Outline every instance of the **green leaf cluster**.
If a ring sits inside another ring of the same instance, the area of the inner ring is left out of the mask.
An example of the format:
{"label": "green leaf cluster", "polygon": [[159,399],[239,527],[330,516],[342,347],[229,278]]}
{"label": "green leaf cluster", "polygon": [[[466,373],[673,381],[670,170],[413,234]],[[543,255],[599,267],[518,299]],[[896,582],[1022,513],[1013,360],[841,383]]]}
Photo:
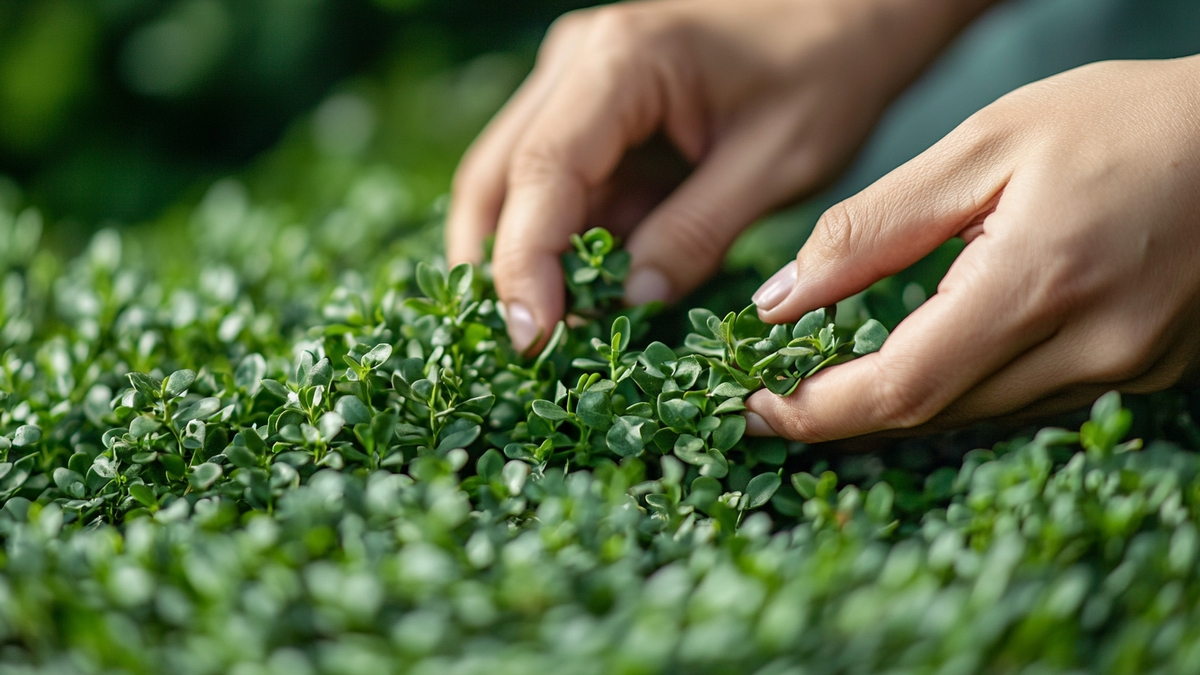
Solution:
{"label": "green leaf cluster", "polygon": [[[1195,454],[1163,439],[1128,440],[1134,416],[1115,393],[1101,397],[1078,432],[1048,428],[984,449],[946,451],[941,440],[914,441],[895,454],[852,458],[801,444],[745,436],[744,403],[759,388],[787,394],[805,377],[881,347],[887,332],[871,320],[846,327],[821,308],[789,326],[765,326],[752,309],[722,315],[693,309],[685,341],[654,341],[657,307],[622,308],[615,302],[628,262],[607,232],[587,232],[566,257],[572,319],[559,325],[540,354],[524,357],[509,344],[488,266],[446,268],[435,255],[437,228],[420,221],[403,224],[393,244],[346,252],[337,238],[307,238],[287,225],[294,214],[246,202],[232,209],[228,192],[216,191],[197,207],[196,223],[170,247],[104,230],[78,258],[63,260],[33,244],[5,259],[0,340],[0,671],[26,673],[607,673],[1110,672],[1189,672],[1200,649],[1200,467]],[[248,216],[260,222],[213,236],[210,219]],[[1176,429],[1191,430],[1186,398],[1164,404]],[[368,238],[378,242],[396,225],[378,220]]]}

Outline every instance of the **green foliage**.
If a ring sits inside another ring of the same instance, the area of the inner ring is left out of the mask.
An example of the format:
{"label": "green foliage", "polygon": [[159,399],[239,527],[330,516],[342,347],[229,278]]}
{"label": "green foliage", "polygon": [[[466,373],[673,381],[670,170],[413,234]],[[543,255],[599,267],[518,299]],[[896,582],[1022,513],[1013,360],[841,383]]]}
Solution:
{"label": "green foliage", "polygon": [[[722,316],[696,308],[682,346],[649,340],[655,308],[622,309],[614,302],[628,263],[606,232],[589,231],[566,257],[573,319],[558,326],[542,353],[525,359],[508,342],[487,266],[444,268],[431,253],[437,231],[417,219],[403,226],[393,245],[347,247],[279,226],[280,213],[247,204],[229,210],[229,184],[220,184],[197,209],[200,214],[258,213],[256,227],[191,230],[188,241],[132,261],[126,251],[145,244],[101,231],[81,257],[64,262],[39,249],[31,225],[5,259],[0,369],[0,661],[11,672],[122,673],[666,673],[1071,670],[1118,673],[1191,669],[1198,650],[1200,468],[1193,454],[1166,443],[1127,441],[1132,416],[1114,393],[1100,399],[1079,433],[1052,429],[914,471],[903,454],[874,457],[869,472],[800,444],[745,437],[744,401],[758,388],[788,393],[806,376],[881,347],[887,333],[876,323],[840,327],[824,309],[786,326],[764,326],[752,309]],[[366,241],[383,241],[391,221],[364,224]],[[36,215],[0,216],[4,237]]]}

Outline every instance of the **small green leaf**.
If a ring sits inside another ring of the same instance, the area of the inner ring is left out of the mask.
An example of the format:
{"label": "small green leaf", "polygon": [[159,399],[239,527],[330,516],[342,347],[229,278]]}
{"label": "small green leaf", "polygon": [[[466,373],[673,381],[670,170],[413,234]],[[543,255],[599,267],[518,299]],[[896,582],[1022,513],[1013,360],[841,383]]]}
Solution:
{"label": "small green leaf", "polygon": [[698,359],[694,356],[690,356],[677,360],[673,374],[673,378],[678,386],[683,389],[689,389],[694,386],[702,373],[702,367]]}
{"label": "small green leaf", "polygon": [[78,495],[72,494],[73,486],[78,485],[81,489],[84,481],[84,477],[80,473],[64,467],[58,467],[53,471],[52,476],[54,484],[63,492],[77,498],[83,495]]}
{"label": "small green leaf", "polygon": [[580,267],[571,274],[571,280],[574,284],[583,285],[593,282],[600,276],[600,269],[592,267]]}
{"label": "small green leaf", "polygon": [[713,312],[704,308],[693,308],[688,313],[688,318],[693,327],[694,331],[702,337],[709,338],[717,337],[709,329],[710,320],[716,318]]}
{"label": "small green leaf", "polygon": [[339,397],[335,404],[335,411],[342,416],[346,424],[353,426],[359,424],[366,424],[370,422],[371,418],[371,411],[357,396],[349,395]]}
{"label": "small green leaf", "polygon": [[331,362],[328,358],[322,358],[308,371],[306,386],[321,386],[328,390],[332,382],[333,376],[333,370]]}
{"label": "small green leaf", "polygon": [[801,317],[794,327],[792,333],[793,338],[800,338],[814,336],[827,324],[825,309],[821,308],[807,313]]}
{"label": "small green leaf", "polygon": [[890,521],[895,495],[894,489],[887,482],[878,482],[869,491],[864,506],[864,510],[875,519],[881,521]]}
{"label": "small green leaf", "polygon": [[741,439],[744,434],[746,426],[746,419],[739,415],[730,415],[721,419],[720,425],[713,434],[712,441],[713,447],[719,451],[726,452],[733,448]]}
{"label": "small green leaf", "polygon": [[146,374],[138,372],[130,372],[127,376],[135,390],[152,400],[159,398],[161,390],[161,383],[158,379]]}
{"label": "small green leaf", "polygon": [[599,431],[606,431],[611,427],[613,414],[609,398],[606,393],[598,391],[587,391],[580,398],[577,408],[577,414],[583,423],[590,427]]}
{"label": "small green leaf", "polygon": [[684,503],[693,505],[702,510],[707,510],[716,503],[722,492],[722,485],[717,479],[707,476],[702,476],[695,479],[691,484],[688,496]]}
{"label": "small green leaf", "polygon": [[155,431],[161,427],[161,423],[157,420],[145,415],[141,415],[132,420],[129,427],[129,432],[132,437],[136,439],[142,438]]}
{"label": "small green leaf", "polygon": [[547,400],[538,399],[533,401],[532,406],[533,412],[544,419],[552,421],[561,421],[567,419],[568,413],[561,407]]}
{"label": "small green leaf", "polygon": [[15,447],[27,447],[36,444],[40,439],[42,434],[39,426],[26,424],[17,428],[13,435],[12,444]]}
{"label": "small green leaf", "polygon": [[818,481],[816,477],[806,472],[791,474],[791,482],[796,491],[805,499],[811,499],[816,495],[817,491]]}
{"label": "small green leaf", "polygon": [[169,376],[164,386],[164,394],[166,398],[174,398],[184,393],[196,380],[196,373],[191,370],[186,369],[176,371]]}
{"label": "small green leaf", "polygon": [[622,315],[616,318],[613,323],[610,332],[610,343],[614,350],[624,352],[629,346],[631,339],[632,328],[628,317]]}
{"label": "small green leaf", "polygon": [[499,477],[504,464],[504,459],[502,455],[494,449],[488,449],[480,458],[477,462],[476,467],[477,474],[487,480],[493,480]]}
{"label": "small green leaf", "polygon": [[417,266],[416,277],[418,286],[425,296],[440,304],[446,303],[447,297],[446,279],[438,268],[421,261]]}
{"label": "small green leaf", "polygon": [[398,418],[395,412],[391,410],[387,410],[376,414],[372,419],[370,423],[371,434],[377,449],[387,448],[391,442],[398,423]]}
{"label": "small green leaf", "polygon": [[272,379],[263,379],[261,382],[262,386],[267,392],[276,397],[286,401],[289,397],[290,391],[284,384]]}
{"label": "small green leaf", "polygon": [[529,475],[529,466],[526,462],[518,460],[511,460],[505,464],[501,472],[503,481],[512,496],[520,495]]}
{"label": "small green leaf", "polygon": [[452,268],[448,276],[447,285],[448,293],[456,297],[463,297],[469,294],[472,288],[474,267],[468,263],[460,263]]}
{"label": "small green leaf", "polygon": [[488,414],[491,410],[495,402],[496,398],[494,394],[488,394],[463,401],[456,406],[457,412],[469,413],[482,416]]}
{"label": "small green leaf", "polygon": [[157,507],[157,500],[152,489],[144,484],[133,484],[129,486],[129,492],[138,502],[147,507]]}
{"label": "small green leaf", "polygon": [[879,351],[888,336],[888,331],[881,323],[874,319],[870,319],[857,330],[854,336],[853,354],[864,355]]}
{"label": "small green leaf", "polygon": [[615,241],[611,233],[603,228],[598,227],[587,230],[580,238],[581,242],[587,252],[592,255],[599,256],[605,255],[612,251],[615,245]]}
{"label": "small green leaf", "polygon": [[317,426],[323,441],[327,443],[333,440],[345,425],[346,421],[338,412],[325,412],[318,421]]}
{"label": "small green leaf", "polygon": [[243,446],[232,445],[225,449],[224,453],[231,463],[240,468],[251,468],[258,465],[258,458],[250,450]]}
{"label": "small green leaf", "polygon": [[183,426],[193,419],[205,420],[221,409],[221,400],[214,397],[207,397],[182,408],[176,412],[173,418],[177,425]]}
{"label": "small green leaf", "polygon": [[674,362],[678,358],[673,350],[663,343],[656,341],[647,346],[638,359],[645,364],[653,367],[662,373],[667,364]]}
{"label": "small green leaf", "polygon": [[707,457],[704,444],[702,440],[694,436],[687,434],[681,434],[675,443],[673,449],[674,454],[685,463],[698,466],[706,463]]}
{"label": "small green leaf", "polygon": [[748,484],[744,492],[747,498],[746,509],[758,508],[768,503],[781,485],[781,477],[776,473],[765,473],[754,477]]}
{"label": "small green leaf", "polygon": [[391,345],[386,343],[382,343],[375,346],[362,356],[360,363],[364,368],[374,368],[386,362],[391,356],[393,349]]}
{"label": "small green leaf", "polygon": [[616,418],[606,435],[606,442],[609,449],[616,454],[622,457],[631,457],[640,454],[644,447],[641,431],[642,426],[646,423],[646,419],[630,416],[621,416]]}
{"label": "small green leaf", "polygon": [[659,411],[662,421],[666,426],[677,429],[686,428],[696,418],[700,411],[696,405],[684,399],[665,400],[659,403]]}
{"label": "small green leaf", "polygon": [[235,386],[248,392],[251,396],[255,395],[262,385],[262,381],[265,377],[267,372],[267,365],[263,355],[253,352],[242,359],[234,374],[234,380]]}
{"label": "small green leaf", "polygon": [[189,483],[195,489],[203,491],[208,489],[223,473],[221,466],[211,463],[203,463],[193,468],[192,472],[189,476]]}
{"label": "small green leaf", "polygon": [[716,386],[709,395],[726,398],[743,398],[751,391],[733,382],[723,382]]}
{"label": "small green leaf", "polygon": [[480,434],[481,430],[478,425],[472,425],[467,428],[455,431],[443,437],[437,447],[436,451],[439,455],[443,455],[453,449],[458,448],[466,448],[477,439]]}

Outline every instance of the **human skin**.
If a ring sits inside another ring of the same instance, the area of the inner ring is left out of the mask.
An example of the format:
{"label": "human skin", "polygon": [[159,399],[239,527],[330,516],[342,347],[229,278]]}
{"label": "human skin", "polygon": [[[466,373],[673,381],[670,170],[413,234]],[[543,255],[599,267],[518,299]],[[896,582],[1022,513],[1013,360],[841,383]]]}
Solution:
{"label": "human skin", "polygon": [[[456,173],[446,235],[449,262],[478,262],[486,236],[496,234],[492,270],[515,347],[527,352],[541,345],[563,315],[565,289],[558,255],[569,247],[568,236],[598,224],[626,236],[632,262],[625,297],[631,303],[677,299],[714,273],[733,239],[749,224],[771,209],[808,194],[835,176],[857,149],[887,104],[989,0],[653,0],[575,12],[560,19],[546,37],[533,72],[468,151]],[[654,181],[654,168],[663,165],[662,155],[638,146],[660,135],[693,167],[684,179],[668,174]]]}
{"label": "human skin", "polygon": [[957,236],[969,242],[931,298],[899,324],[880,352],[815,375],[785,399],[763,391],[748,399],[748,433],[777,435],[812,442],[901,429],[922,431],[965,425],[981,419],[1079,407],[1111,389],[1136,393],[1160,390],[1192,375],[1200,358],[1200,93],[1200,56],[1167,61],[1109,62],[1086,66],[1019,89],[980,111],[932,148],[824,214],[801,252],[754,295],[762,318],[770,323],[796,320],[803,312],[838,301],[915,262],[944,241]]}

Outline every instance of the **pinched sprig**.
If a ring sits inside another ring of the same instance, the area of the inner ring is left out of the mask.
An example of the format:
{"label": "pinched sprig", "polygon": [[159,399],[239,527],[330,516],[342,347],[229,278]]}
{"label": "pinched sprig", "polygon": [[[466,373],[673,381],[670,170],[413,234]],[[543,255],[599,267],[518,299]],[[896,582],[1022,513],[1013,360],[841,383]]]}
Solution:
{"label": "pinched sprig", "polygon": [[581,235],[571,235],[570,240],[573,250],[563,254],[562,259],[568,290],[572,299],[571,311],[580,316],[592,317],[619,306],[624,293],[623,284],[629,272],[630,256],[628,252],[618,248],[615,238],[604,228],[594,228]]}
{"label": "pinched sprig", "polygon": [[870,319],[861,325],[850,340],[844,340],[837,335],[834,322],[835,307],[823,308],[807,313],[795,324],[767,325],[758,319],[756,306],[751,305],[738,314],[730,313],[721,320],[706,309],[694,309],[688,314],[695,331],[689,335],[685,343],[688,348],[708,358],[711,366],[748,389],[763,387],[781,396],[787,396],[794,391],[802,379],[810,377],[826,367],[880,350],[889,333],[877,320]]}

